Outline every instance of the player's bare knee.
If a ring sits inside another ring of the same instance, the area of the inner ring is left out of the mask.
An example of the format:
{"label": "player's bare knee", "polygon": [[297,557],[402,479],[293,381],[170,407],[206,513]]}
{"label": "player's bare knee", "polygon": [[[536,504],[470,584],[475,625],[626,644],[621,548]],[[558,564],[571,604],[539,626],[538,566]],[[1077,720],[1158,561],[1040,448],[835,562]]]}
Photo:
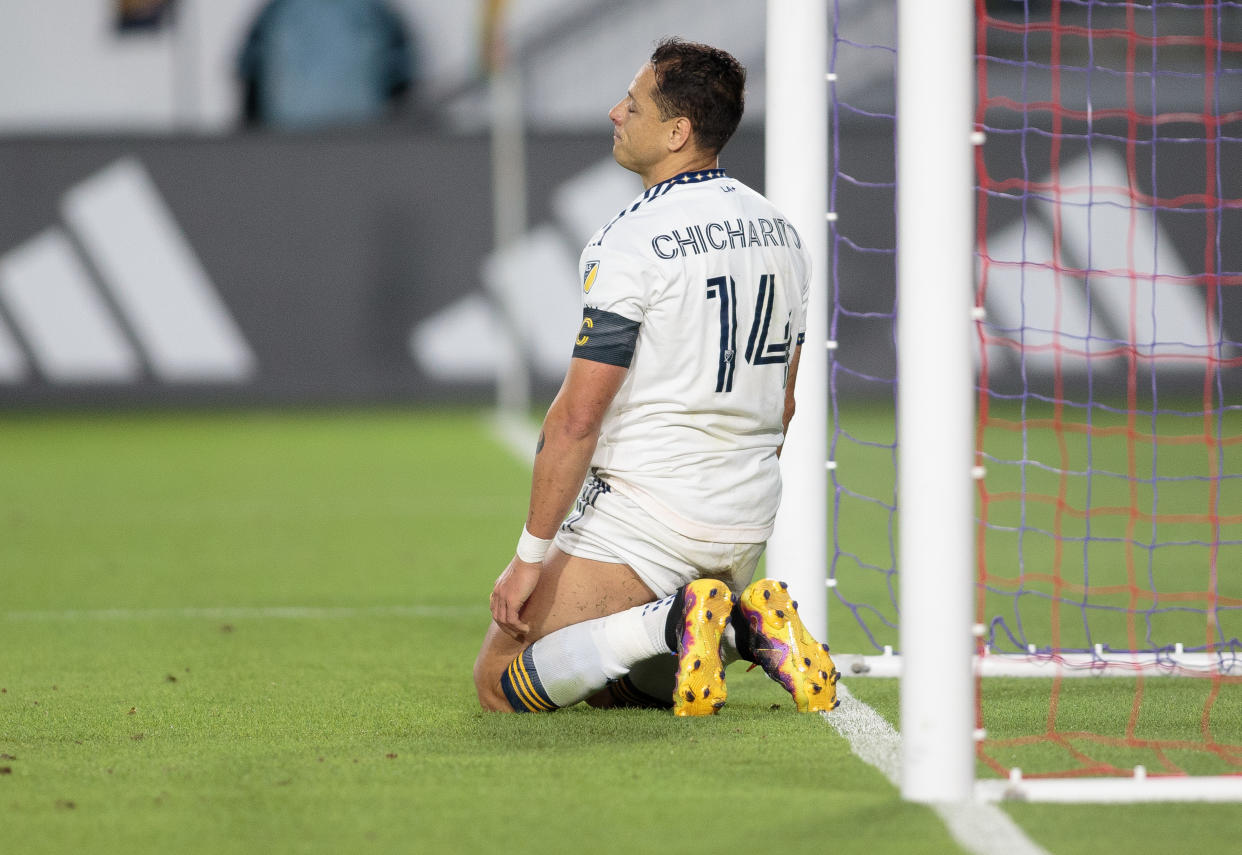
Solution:
{"label": "player's bare knee", "polygon": [[477,695],[481,707],[486,710],[500,712],[514,712],[500,687],[500,673],[492,669],[481,654],[474,664],[473,676]]}
{"label": "player's bare knee", "polygon": [[480,705],[484,710],[493,712],[512,713],[514,711],[509,703],[502,693],[498,690],[490,690],[483,687],[478,687],[478,697]]}

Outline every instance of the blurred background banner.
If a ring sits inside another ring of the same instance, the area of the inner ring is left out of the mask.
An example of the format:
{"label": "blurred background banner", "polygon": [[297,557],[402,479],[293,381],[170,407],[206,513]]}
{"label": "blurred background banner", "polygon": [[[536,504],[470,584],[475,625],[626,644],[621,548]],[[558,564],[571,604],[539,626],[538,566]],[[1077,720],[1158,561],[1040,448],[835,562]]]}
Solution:
{"label": "blurred background banner", "polygon": [[[658,38],[673,33],[728,48],[749,67],[747,116],[721,161],[732,176],[763,190],[765,4],[744,0],[523,0],[447,3],[425,0],[184,0],[154,4],[113,0],[0,0],[0,406],[195,403],[490,402],[507,367],[520,364],[535,396],[550,396],[561,378],[578,324],[576,260],[587,237],[642,189],[637,179],[611,162],[608,113]],[[1200,224],[1163,209],[1130,209],[1127,194],[1167,196],[1178,186],[1203,186],[1206,164],[1160,137],[1139,154],[1148,159],[1169,146],[1159,171],[1129,164],[1122,145],[1062,157],[1059,192],[1026,211],[999,194],[987,210],[988,251],[995,268],[986,311],[1006,328],[1043,329],[1048,339],[1086,337],[1086,300],[1096,302],[1091,322],[1124,341],[1126,321],[1101,301],[1113,269],[1137,270],[1162,321],[1157,370],[1176,376],[1183,366],[1188,395],[1203,384],[1191,358],[1210,342],[1209,324],[1225,324],[1229,341],[1242,337],[1238,288],[1224,288],[1210,319],[1205,308]],[[891,112],[891,65],[860,62],[838,84],[860,109],[838,116],[832,139],[855,182],[834,187],[843,240],[831,260],[842,303],[838,382],[875,395],[873,378],[895,378],[894,343],[873,320],[893,312],[893,127],[875,118]],[[990,169],[1050,183],[1049,156],[1003,133],[992,133],[985,149]],[[1039,387],[1053,371],[1032,358],[1022,369],[998,350],[990,367],[993,383]],[[1065,305],[1040,306],[1025,285],[1042,275],[1079,276]],[[892,4],[859,2],[859,43],[892,29]],[[1122,258],[1086,257],[1072,238],[1089,230],[1111,234]],[[1084,220],[1071,188],[1092,186],[1119,199]],[[1242,242],[1221,240],[1218,270],[1242,270]],[[1221,197],[1237,197],[1242,170],[1220,168]],[[989,82],[994,91],[1023,96],[1000,63]],[[1069,237],[1058,248],[1068,272],[1053,273],[1052,233],[1057,223]],[[1162,100],[1203,97],[1172,80]],[[298,107],[336,104],[336,111],[273,108],[283,98]],[[1074,364],[1062,364],[1062,382],[1075,382]],[[500,133],[492,122],[502,112],[510,122]]]}
{"label": "blurred background banner", "polygon": [[[49,0],[35,4],[0,0],[0,406],[237,403],[491,402],[506,364],[520,365],[534,394],[551,395],[564,372],[578,324],[576,260],[585,238],[642,190],[637,179],[611,162],[608,112],[658,38],[670,32],[722,44],[752,66],[750,114],[726,161],[731,173],[762,186],[762,3],[663,2],[658,32],[643,15],[657,4],[567,0],[443,3],[426,0]],[[496,162],[492,80],[501,44],[514,80],[521,197],[504,200],[510,164]]]}
{"label": "blurred background banner", "polygon": [[[490,401],[499,351],[494,311],[483,293],[485,277],[509,289],[527,324],[525,334],[539,388],[553,391],[567,363],[580,318],[575,271],[582,240],[642,189],[633,177],[610,162],[607,138],[566,133],[536,138],[529,151],[531,228],[523,239],[497,250],[492,243],[487,139],[480,136],[370,131],[323,136],[263,134],[217,137],[60,137],[0,139],[0,403],[205,402],[316,403]],[[751,182],[761,179],[761,139],[747,132],[731,146],[730,167]]]}
{"label": "blurred background banner", "polygon": [[[551,394],[567,363],[579,317],[575,267],[586,237],[641,189],[633,177],[612,163],[603,135],[539,132],[528,147],[530,223],[524,236],[504,247],[493,246],[488,140],[482,135],[373,130],[365,132],[204,136],[57,136],[0,138],[0,403],[249,402],[261,403],[484,402],[491,400],[498,359],[529,358],[536,393]],[[853,232],[866,235],[871,246],[847,246],[837,252],[837,272],[852,312],[837,333],[848,355],[841,383],[857,376],[895,376],[892,340],[876,333],[869,315],[890,310],[895,286],[884,248],[894,245],[892,211],[854,204]],[[1160,288],[1161,327],[1194,350],[1206,336],[1203,299],[1195,288]],[[1154,220],[1140,233],[1167,273],[1194,267],[1193,233]],[[762,187],[762,137],[746,128],[730,145],[724,162],[731,174]],[[1022,254],[1020,212],[993,204],[990,251],[995,258]],[[842,129],[849,152],[867,152],[888,170],[892,138],[861,125]],[[1015,301],[1020,282],[993,288],[988,311],[1000,319],[1040,308]],[[1126,181],[1121,153],[1095,152],[1093,168],[1111,184]],[[505,349],[496,311],[514,312],[523,336],[519,356]],[[1116,223],[1097,216],[1093,229],[1116,229],[1121,252],[1131,214],[1118,207]],[[1039,383],[1039,374],[1023,378],[998,354],[993,381]],[[1225,289],[1224,325],[1235,328],[1242,316],[1235,289]],[[1061,327],[1071,335],[1084,320],[1072,303],[1061,306]],[[1026,221],[1052,228],[1052,204]],[[988,151],[995,164],[1007,144],[997,139]],[[1165,355],[1161,370],[1177,372],[1176,354]],[[1203,379],[1190,369],[1187,392]],[[1203,169],[1183,158],[1178,170]],[[851,205],[849,188],[842,189],[841,206]],[[1026,235],[1028,254],[1039,237]],[[877,168],[859,162],[858,175]]]}

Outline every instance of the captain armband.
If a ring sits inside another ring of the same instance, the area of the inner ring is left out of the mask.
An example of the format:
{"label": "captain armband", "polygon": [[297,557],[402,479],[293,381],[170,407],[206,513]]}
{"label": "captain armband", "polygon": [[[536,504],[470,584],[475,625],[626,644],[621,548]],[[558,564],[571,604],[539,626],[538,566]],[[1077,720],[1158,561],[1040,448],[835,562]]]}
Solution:
{"label": "captain armband", "polygon": [[572,356],[602,363],[628,368],[632,360],[638,335],[640,323],[615,313],[587,306],[583,311],[583,318]]}

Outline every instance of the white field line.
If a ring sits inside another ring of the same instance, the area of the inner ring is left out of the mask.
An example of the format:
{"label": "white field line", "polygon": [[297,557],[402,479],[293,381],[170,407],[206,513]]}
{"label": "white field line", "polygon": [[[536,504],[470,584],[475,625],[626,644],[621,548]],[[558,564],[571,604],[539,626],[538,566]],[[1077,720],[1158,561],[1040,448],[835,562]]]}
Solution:
{"label": "white field line", "polygon": [[[979,802],[932,805],[958,844],[975,855],[1048,855],[1047,851],[1029,839],[1004,811],[991,804]],[[901,740],[898,731],[870,707],[853,696],[843,684],[837,686],[840,705],[836,710],[821,715],[849,743],[854,754],[883,773],[894,786],[900,787]]]}
{"label": "white field line", "polygon": [[225,620],[268,619],[345,619],[359,617],[384,617],[451,618],[486,614],[486,608],[482,606],[461,606],[407,605],[402,606],[348,607],[301,607],[297,606],[241,607],[122,608],[82,610],[42,610],[0,612],[0,619],[13,622],[98,621],[126,621],[152,619],[202,619]]}

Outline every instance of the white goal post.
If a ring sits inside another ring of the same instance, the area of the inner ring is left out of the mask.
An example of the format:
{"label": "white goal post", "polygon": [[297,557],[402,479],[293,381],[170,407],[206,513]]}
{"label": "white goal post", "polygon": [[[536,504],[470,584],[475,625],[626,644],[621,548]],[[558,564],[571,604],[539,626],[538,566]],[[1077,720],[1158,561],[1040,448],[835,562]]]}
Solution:
{"label": "white goal post", "polygon": [[973,482],[974,371],[971,346],[973,289],[974,189],[971,138],[974,86],[972,41],[973,4],[962,0],[943,4],[901,0],[898,5],[897,123],[898,477],[900,582],[900,643],[905,665],[901,680],[902,796],[915,802],[958,801],[971,798],[974,781],[974,677],[971,670],[973,607]]}
{"label": "white goal post", "polygon": [[826,216],[828,203],[828,130],[827,101],[828,3],[823,0],[768,0],[766,37],[765,194],[797,228],[812,257],[812,280],[806,332],[796,381],[797,411],[782,453],[783,500],[766,550],[767,576],[785,580],[797,594],[801,619],[818,639],[827,637],[827,578],[828,554],[826,521],[828,513],[827,443],[828,439],[828,242]]}

